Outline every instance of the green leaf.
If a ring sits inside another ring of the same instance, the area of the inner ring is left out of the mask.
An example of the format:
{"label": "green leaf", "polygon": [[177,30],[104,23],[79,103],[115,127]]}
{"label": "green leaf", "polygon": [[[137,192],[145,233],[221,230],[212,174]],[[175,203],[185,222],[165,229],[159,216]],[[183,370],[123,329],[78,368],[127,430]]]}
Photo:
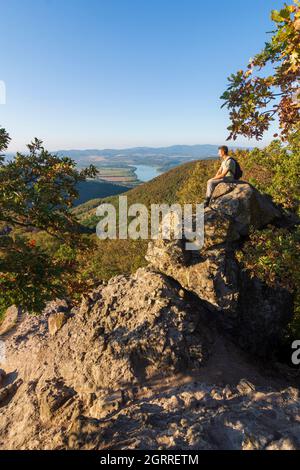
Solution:
{"label": "green leaf", "polygon": [[280,16],[284,19],[289,19],[290,17],[290,13],[287,8],[283,8],[285,9],[280,10]]}
{"label": "green leaf", "polygon": [[271,13],[271,19],[276,22],[280,22],[285,21],[283,20],[286,18],[282,17],[281,12],[277,11],[278,10],[273,10]]}

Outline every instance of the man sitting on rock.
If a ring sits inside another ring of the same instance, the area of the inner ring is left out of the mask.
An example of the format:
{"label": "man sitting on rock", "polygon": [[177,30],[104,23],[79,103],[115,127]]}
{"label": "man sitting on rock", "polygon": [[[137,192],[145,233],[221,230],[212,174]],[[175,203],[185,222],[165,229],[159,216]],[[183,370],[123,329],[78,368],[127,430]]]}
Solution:
{"label": "man sitting on rock", "polygon": [[207,186],[206,198],[203,206],[207,207],[209,203],[214,190],[219,183],[224,182],[230,182],[235,180],[236,166],[236,161],[229,156],[229,150],[227,146],[221,146],[218,153],[220,158],[221,158],[222,162],[221,166],[215,176],[209,180],[208,179]]}

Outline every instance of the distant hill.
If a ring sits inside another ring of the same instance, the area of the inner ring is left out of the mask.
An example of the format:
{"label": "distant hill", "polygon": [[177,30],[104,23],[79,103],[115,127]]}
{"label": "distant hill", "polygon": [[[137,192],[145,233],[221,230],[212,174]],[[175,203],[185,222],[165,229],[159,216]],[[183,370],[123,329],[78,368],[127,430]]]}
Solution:
{"label": "distant hill", "polygon": [[94,149],[78,150],[74,149],[68,150],[58,150],[56,153],[70,157],[76,160],[84,159],[91,156],[106,157],[127,157],[158,156],[173,157],[178,156],[194,158],[217,156],[219,146],[206,144],[204,145],[198,144],[200,145],[176,145],[165,147],[137,147],[121,149]]}
{"label": "distant hill", "polygon": [[[88,165],[93,164],[102,169],[108,167],[122,169],[140,165],[144,165],[152,167],[162,173],[187,162],[197,160],[204,160],[218,157],[218,146],[209,144],[199,144],[195,145],[176,145],[165,147],[136,147],[120,149],[86,149],[82,150],[76,149],[63,149],[51,152],[73,159],[81,169]],[[11,158],[14,154],[7,154],[6,157]],[[233,150],[242,147],[229,147]]]}
{"label": "distant hill", "polygon": [[[188,188],[189,181],[197,168],[199,168],[199,176],[196,177],[196,181],[199,186],[199,203],[203,198],[207,180],[214,171],[215,160],[204,160],[202,161],[193,161],[176,167],[146,183],[128,191],[126,194],[128,198],[128,205],[136,203],[142,203],[149,207],[152,204],[164,204],[162,203],[172,204],[178,202],[179,195],[184,189]],[[95,216],[95,208],[104,200],[100,198],[96,198],[76,207],[74,211],[83,224],[91,227],[95,227],[97,220]],[[119,199],[115,196],[110,196],[105,198],[105,202],[109,202],[117,206]]]}
{"label": "distant hill", "polygon": [[[155,168],[160,172],[164,172],[172,168],[190,161],[216,158],[218,154],[218,145],[199,145],[175,145],[167,147],[137,147],[121,149],[110,149],[64,150],[60,150],[56,152],[60,155],[68,156],[77,162],[79,167],[83,167],[92,164],[102,168],[107,167],[114,167],[125,168],[129,166],[147,165]],[[232,151],[238,147],[231,147]]]}
{"label": "distant hill", "polygon": [[79,192],[79,198],[75,201],[74,205],[76,206],[84,203],[92,199],[99,198],[104,198],[108,196],[115,195],[128,191],[130,188],[123,186],[113,184],[102,181],[92,181],[88,180],[88,181],[78,183],[77,189]]}

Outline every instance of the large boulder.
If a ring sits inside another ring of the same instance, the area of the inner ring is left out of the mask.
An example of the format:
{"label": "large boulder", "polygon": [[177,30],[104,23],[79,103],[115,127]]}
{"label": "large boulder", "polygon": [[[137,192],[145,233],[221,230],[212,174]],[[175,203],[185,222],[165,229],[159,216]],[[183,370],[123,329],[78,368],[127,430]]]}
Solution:
{"label": "large boulder", "polygon": [[[85,356],[90,365],[89,379],[101,385],[113,386],[117,383],[138,381],[160,374],[183,370],[187,367],[197,367],[205,361],[208,349],[208,345],[204,331],[198,331],[197,327],[201,314],[205,314],[204,308],[199,304],[199,311],[195,311],[178,294],[179,288],[164,276],[145,269],[140,269],[131,277],[118,276],[94,294],[99,297],[90,310],[81,308],[81,316],[94,326],[91,328],[93,340],[97,346],[97,351],[88,351]],[[97,324],[92,323],[96,320]]]}
{"label": "large boulder", "polygon": [[273,203],[270,197],[261,193],[248,183],[242,182],[237,182],[233,183],[220,183],[214,190],[210,204],[210,209],[218,213],[218,216],[222,216],[229,219],[232,223],[234,230],[242,236],[248,235],[250,227],[258,229],[262,228],[270,223],[274,223],[282,219],[283,215],[282,211]]}
{"label": "large boulder", "polygon": [[[104,284],[84,298],[81,307],[69,314],[63,327],[55,330],[55,335],[48,327],[48,320],[59,315],[48,308],[42,317],[34,317],[27,315],[15,334],[6,341],[6,369],[16,370],[30,382],[39,380],[43,381],[43,377],[64,377],[68,384],[77,383],[77,389],[88,392],[98,387],[114,387],[118,384],[129,382],[134,383],[154,376],[183,371],[187,368],[198,368],[207,360],[211,335],[206,328],[199,329],[199,322],[206,314],[205,305],[200,303],[196,308],[188,303],[181,288],[163,275],[147,269],[139,269],[132,277],[118,276]],[[36,361],[31,360],[32,354],[36,356]]]}
{"label": "large boulder", "polygon": [[158,240],[149,242],[146,258],[152,267],[176,280],[183,287],[196,295],[207,303],[207,307],[221,311],[226,310],[234,310],[237,306],[239,293],[238,284],[239,269],[236,260],[231,256],[229,256],[224,248],[217,249],[212,248],[204,254],[185,251],[185,245],[183,241],[168,240]]}
{"label": "large boulder", "polygon": [[[0,403],[5,409],[0,415],[0,448],[17,448],[35,446],[35,434],[51,420],[57,431],[61,427],[58,423],[62,415],[68,424],[76,407],[84,405],[88,411],[93,405],[94,416],[101,416],[118,407],[123,398],[121,390],[116,399],[107,403],[102,397],[109,392],[140,385],[149,380],[159,380],[171,374],[197,370],[207,362],[213,339],[213,333],[205,325],[206,310],[204,305],[192,305],[185,297],[185,292],[176,284],[162,275],[147,269],[139,269],[133,277],[117,276],[85,297],[81,307],[70,312],[64,325],[53,334],[48,327],[48,319],[57,314],[56,309],[47,307],[42,316],[25,315],[17,330],[6,339],[6,362],[0,366],[5,368],[7,382],[13,382],[1,392]],[[51,438],[44,438],[44,446],[56,446]],[[11,432],[17,420],[19,433]]]}
{"label": "large boulder", "polygon": [[234,243],[242,239],[249,234],[251,228],[260,229],[271,223],[276,224],[282,222],[284,218],[283,212],[274,204],[269,196],[263,195],[248,183],[242,182],[237,182],[233,183],[221,183],[215,188],[208,209],[207,207],[204,214],[205,230],[205,236],[204,247],[208,249],[219,245],[223,245],[231,250]]}

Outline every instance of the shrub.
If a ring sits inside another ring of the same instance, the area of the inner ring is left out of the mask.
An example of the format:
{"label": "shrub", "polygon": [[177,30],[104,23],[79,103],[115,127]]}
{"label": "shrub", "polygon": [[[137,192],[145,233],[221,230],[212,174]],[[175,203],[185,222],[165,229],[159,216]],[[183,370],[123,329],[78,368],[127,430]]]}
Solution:
{"label": "shrub", "polygon": [[269,285],[276,288],[278,286],[282,287],[294,295],[294,315],[287,332],[287,340],[300,339],[300,226],[291,231],[286,229],[273,227],[262,231],[252,231],[250,238],[244,245],[242,249],[238,254],[238,258],[242,265],[254,275],[261,279]]}

